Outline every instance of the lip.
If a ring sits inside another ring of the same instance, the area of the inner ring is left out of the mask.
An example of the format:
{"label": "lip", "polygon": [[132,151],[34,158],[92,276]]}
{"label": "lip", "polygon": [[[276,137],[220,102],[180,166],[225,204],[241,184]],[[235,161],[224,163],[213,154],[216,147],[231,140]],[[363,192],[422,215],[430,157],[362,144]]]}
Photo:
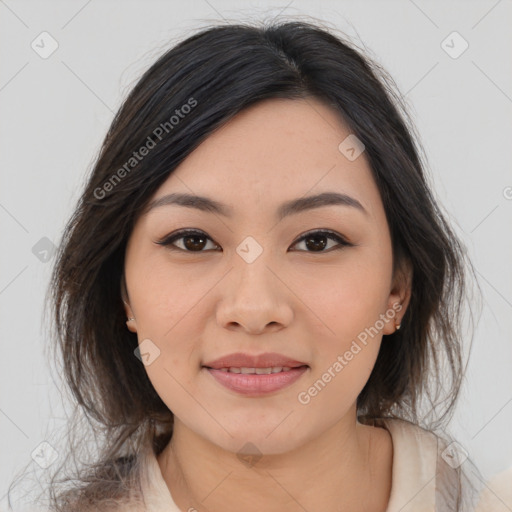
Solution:
{"label": "lip", "polygon": [[[204,364],[203,366],[217,382],[229,389],[245,396],[259,396],[280,390],[290,385],[300,378],[309,368],[308,364],[277,353],[265,353],[257,355],[252,355],[238,352],[230,354]],[[271,374],[247,374],[226,372],[221,369],[230,367],[243,368],[290,367],[288,371]]]}
{"label": "lip", "polygon": [[299,379],[309,368],[307,365],[293,368],[287,371],[271,374],[247,374],[226,372],[220,369],[204,368],[221,384],[227,388],[240,394],[247,396],[258,396],[277,391],[290,385]]}
{"label": "lip", "polygon": [[265,353],[257,355],[252,355],[239,352],[227,355],[206,363],[203,366],[209,369],[217,369],[234,367],[239,368],[243,367],[250,368],[286,367],[296,368],[302,366],[309,366],[304,362],[298,361],[277,353]]}

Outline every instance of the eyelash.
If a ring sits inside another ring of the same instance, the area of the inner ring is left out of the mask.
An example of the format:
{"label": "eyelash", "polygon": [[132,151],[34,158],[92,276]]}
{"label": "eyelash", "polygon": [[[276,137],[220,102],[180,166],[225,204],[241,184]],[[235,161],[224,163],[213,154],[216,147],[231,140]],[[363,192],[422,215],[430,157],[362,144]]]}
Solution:
{"label": "eyelash", "polygon": [[[177,240],[193,236],[203,237],[213,242],[213,240],[201,231],[187,229],[189,230],[182,230],[155,242],[156,244],[168,247],[169,250],[176,250],[191,253],[203,253],[208,251],[203,250],[195,251],[191,251],[171,245]],[[308,252],[312,254],[319,254],[331,252],[333,250],[339,250],[347,246],[354,246],[354,244],[350,243],[344,238],[335,232],[327,230],[315,230],[306,233],[299,238],[293,245],[295,245],[301,242],[307,238],[314,235],[318,236],[325,235],[328,239],[333,240],[339,243],[338,247],[331,248],[325,251],[309,251],[305,250],[301,252]]]}

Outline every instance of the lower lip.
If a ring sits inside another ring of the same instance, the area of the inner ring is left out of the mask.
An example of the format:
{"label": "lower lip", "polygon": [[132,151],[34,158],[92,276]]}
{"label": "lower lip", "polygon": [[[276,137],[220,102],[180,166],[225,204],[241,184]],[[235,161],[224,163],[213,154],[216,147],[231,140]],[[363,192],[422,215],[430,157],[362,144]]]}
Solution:
{"label": "lower lip", "polygon": [[293,368],[288,371],[271,374],[247,374],[227,372],[217,369],[206,368],[211,375],[221,384],[227,388],[240,394],[256,396],[276,391],[290,385],[298,379],[305,373],[308,368],[306,365],[298,368]]}

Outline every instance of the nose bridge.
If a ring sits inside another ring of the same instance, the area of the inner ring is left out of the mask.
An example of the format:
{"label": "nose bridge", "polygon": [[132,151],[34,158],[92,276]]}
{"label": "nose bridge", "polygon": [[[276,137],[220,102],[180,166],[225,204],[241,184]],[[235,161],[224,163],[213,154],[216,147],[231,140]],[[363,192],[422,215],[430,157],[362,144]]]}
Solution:
{"label": "nose bridge", "polygon": [[[248,235],[237,247],[233,263],[237,277],[235,287],[237,292],[244,294],[246,293],[257,295],[260,300],[275,299],[276,290],[275,287],[275,277],[270,270],[272,267],[271,254],[272,252],[269,247],[265,247],[254,238]],[[269,237],[265,239],[268,241]]]}
{"label": "nose bridge", "polygon": [[239,244],[233,257],[233,267],[230,273],[232,280],[228,286],[224,288],[222,301],[218,311],[219,321],[225,325],[237,323],[251,330],[259,331],[272,322],[284,324],[289,321],[291,313],[290,304],[287,303],[283,283],[276,277],[272,257],[272,251],[265,248],[252,237],[248,237]]}

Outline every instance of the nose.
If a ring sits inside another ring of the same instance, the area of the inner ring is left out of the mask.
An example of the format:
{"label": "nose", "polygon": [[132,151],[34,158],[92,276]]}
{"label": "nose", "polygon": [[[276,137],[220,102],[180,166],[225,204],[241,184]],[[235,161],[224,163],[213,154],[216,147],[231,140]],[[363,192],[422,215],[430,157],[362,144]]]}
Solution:
{"label": "nose", "polygon": [[220,326],[227,329],[244,331],[251,334],[261,334],[265,332],[272,332],[280,330],[289,325],[293,317],[293,309],[292,302],[294,295],[286,283],[284,277],[277,271],[272,268],[272,264],[263,252],[254,262],[249,263],[237,255],[234,256],[234,266],[229,273],[222,289],[220,302],[217,309],[217,320]]}

